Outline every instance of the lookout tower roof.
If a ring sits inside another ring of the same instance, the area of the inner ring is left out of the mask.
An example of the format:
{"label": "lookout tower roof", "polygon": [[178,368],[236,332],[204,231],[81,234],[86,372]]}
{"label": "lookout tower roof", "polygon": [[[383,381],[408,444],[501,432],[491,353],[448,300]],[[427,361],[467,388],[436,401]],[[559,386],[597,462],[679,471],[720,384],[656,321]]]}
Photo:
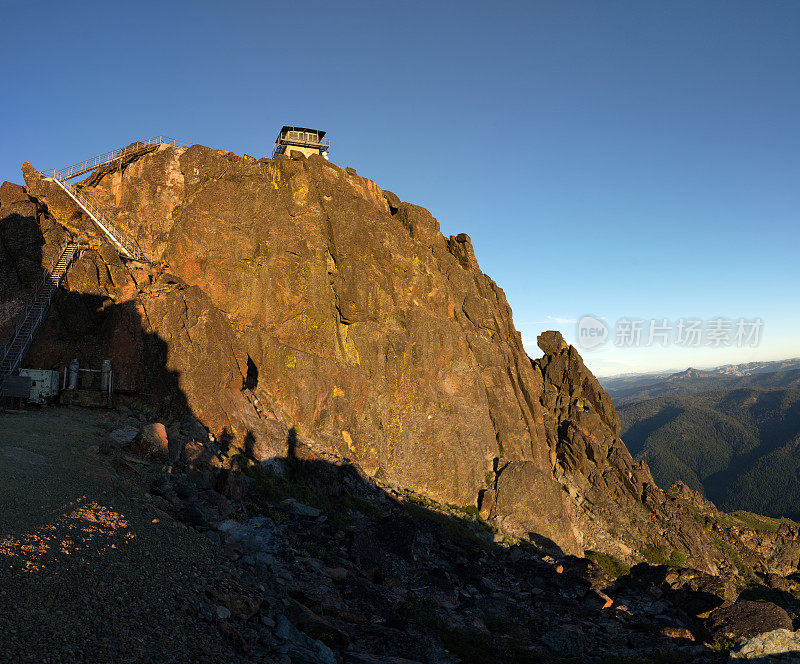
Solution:
{"label": "lookout tower roof", "polygon": [[318,139],[322,139],[325,135],[327,131],[305,127],[289,126],[283,126],[279,133],[279,138],[289,133],[287,132],[293,131],[307,133],[313,133],[317,135]]}

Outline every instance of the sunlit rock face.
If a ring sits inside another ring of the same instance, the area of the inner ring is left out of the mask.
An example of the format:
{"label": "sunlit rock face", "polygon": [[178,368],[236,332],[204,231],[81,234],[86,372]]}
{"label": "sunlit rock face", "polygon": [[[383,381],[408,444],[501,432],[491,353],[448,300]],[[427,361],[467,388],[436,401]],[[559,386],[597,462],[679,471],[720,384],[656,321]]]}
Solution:
{"label": "sunlit rock face", "polygon": [[[295,427],[310,444],[355,460],[371,475],[459,505],[475,505],[480,492],[493,483],[497,458],[526,461],[561,504],[543,424],[541,377],[526,355],[502,290],[480,271],[468,236],[444,237],[431,214],[380,189],[374,182],[319,158],[257,160],[199,146],[180,148],[164,146],[119,168],[102,169],[84,182],[84,190],[133,234],[154,265],[148,274],[111,275],[116,260],[102,252],[85,252],[68,274],[69,289],[95,295],[102,306],[91,306],[91,317],[140,316],[141,336],[154,335],[164,342],[164,366],[174,374],[189,406],[215,433],[226,431],[261,457],[283,454],[284,437],[275,433]],[[133,324],[124,324],[124,353],[109,351],[125,369],[118,371],[120,382],[139,388],[159,382],[148,375],[145,347]],[[26,168],[27,185],[63,220],[77,228],[82,220],[38,174]],[[557,507],[545,520],[549,537],[574,550],[576,546],[563,509]],[[242,393],[249,361],[258,374],[254,390]],[[133,303],[122,312],[105,311],[102,300]],[[111,343],[108,331],[95,350]]]}
{"label": "sunlit rock face", "polygon": [[[690,553],[702,569],[717,569],[716,548],[681,500],[656,488],[646,465],[634,462],[619,437],[619,422],[609,400],[574,349],[553,331],[538,339],[545,356],[533,361],[526,354],[503,291],[479,269],[468,235],[444,237],[428,210],[401,201],[369,180],[318,157],[293,156],[259,160],[197,145],[187,148],[165,146],[92,174],[83,184],[84,190],[137,239],[150,264],[123,263],[109,244],[86,232],[94,246],[77,259],[31,353],[38,366],[60,366],[74,355],[90,365],[111,357],[116,385],[175,415],[193,413],[215,436],[261,460],[287,455],[287,439],[298,438],[305,453],[332,454],[355,461],[369,476],[450,504],[479,507],[482,515],[507,532],[571,554],[594,548],[635,561],[644,546]],[[55,186],[26,165],[26,186],[49,221],[78,234],[90,221]],[[664,518],[677,524],[665,530]]]}

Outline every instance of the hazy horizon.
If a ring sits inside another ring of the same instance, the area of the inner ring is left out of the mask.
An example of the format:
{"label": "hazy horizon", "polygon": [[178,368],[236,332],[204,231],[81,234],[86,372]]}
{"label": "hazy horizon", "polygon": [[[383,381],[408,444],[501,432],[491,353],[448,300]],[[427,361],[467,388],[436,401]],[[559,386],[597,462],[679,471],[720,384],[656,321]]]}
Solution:
{"label": "hazy horizon", "polygon": [[[601,378],[613,378],[627,376],[638,376],[657,375],[681,373],[690,369],[694,369],[702,371],[709,371],[729,366],[750,364],[747,362],[739,363],[726,363],[714,365],[691,365],[680,367],[673,367],[648,371],[625,371],[616,373],[606,374],[595,373],[596,377]],[[800,357],[784,357],[773,360],[757,360],[753,362],[780,362],[796,360],[800,360]]]}

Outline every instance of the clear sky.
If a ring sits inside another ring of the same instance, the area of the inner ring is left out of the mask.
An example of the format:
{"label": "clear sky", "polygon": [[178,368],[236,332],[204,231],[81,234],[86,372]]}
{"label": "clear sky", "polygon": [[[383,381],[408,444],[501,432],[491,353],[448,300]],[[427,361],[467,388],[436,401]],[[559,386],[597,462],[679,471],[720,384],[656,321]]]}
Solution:
{"label": "clear sky", "polygon": [[[0,0],[4,44],[0,56],[0,179],[21,182],[20,164],[27,159],[40,169],[65,165],[158,133],[258,157],[269,156],[277,129],[284,124],[318,127],[330,132],[332,162],[351,167],[407,200],[429,208],[446,234],[469,233],[483,269],[505,290],[530,354],[538,356],[534,337],[544,329],[557,329],[576,342],[576,320],[588,313],[606,321],[611,331],[607,344],[581,353],[597,375],[800,356],[800,4],[794,0],[674,0],[498,2],[329,2],[207,1],[67,2]],[[616,347],[619,320],[641,319],[646,333],[650,320],[712,320],[762,319],[759,345]]]}

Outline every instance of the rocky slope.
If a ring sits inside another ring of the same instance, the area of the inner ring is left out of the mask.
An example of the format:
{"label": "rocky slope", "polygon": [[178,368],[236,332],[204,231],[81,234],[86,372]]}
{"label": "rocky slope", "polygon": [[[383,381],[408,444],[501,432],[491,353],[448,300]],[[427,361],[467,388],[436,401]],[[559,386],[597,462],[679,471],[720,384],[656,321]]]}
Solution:
{"label": "rocky slope", "polygon": [[798,635],[790,631],[800,615],[796,581],[786,580],[783,589],[764,589],[771,601],[739,600],[732,584],[694,570],[642,564],[630,570],[580,558],[548,556],[525,541],[511,541],[468,512],[443,506],[406,491],[384,490],[349,463],[294,459],[272,462],[269,469],[244,459],[219,458],[217,449],[192,442],[192,422],[163,426],[150,423],[147,415],[125,407],[109,412],[77,408],[0,412],[0,505],[0,662],[20,662],[280,664],[515,664],[725,662],[724,644],[747,638],[738,654],[765,654],[796,649]]}
{"label": "rocky slope", "polygon": [[[576,351],[553,332],[540,335],[541,359],[527,357],[502,290],[480,270],[467,235],[444,237],[430,213],[321,158],[254,159],[196,145],[189,148],[162,147],[114,169],[99,170],[83,183],[84,189],[135,235],[151,263],[126,265],[61,190],[26,163],[27,220],[41,229],[40,252],[49,256],[67,231],[89,244],[73,267],[30,355],[29,364],[59,367],[76,354],[85,365],[112,358],[116,386],[166,418],[197,418],[196,437],[218,442],[231,457],[238,451],[257,462],[294,456],[347,460],[383,486],[410,490],[442,503],[480,511],[481,518],[513,537],[522,537],[555,552],[581,554],[589,549],[627,560],[682,560],[704,571],[743,577],[747,570],[786,575],[797,568],[798,530],[732,532],[718,512],[681,486],[666,494],[655,485],[646,464],[634,461],[619,437],[620,425],[611,403]],[[12,252],[4,234],[3,243],[17,274],[24,251]],[[1,229],[8,223],[6,199],[0,208]]]}

